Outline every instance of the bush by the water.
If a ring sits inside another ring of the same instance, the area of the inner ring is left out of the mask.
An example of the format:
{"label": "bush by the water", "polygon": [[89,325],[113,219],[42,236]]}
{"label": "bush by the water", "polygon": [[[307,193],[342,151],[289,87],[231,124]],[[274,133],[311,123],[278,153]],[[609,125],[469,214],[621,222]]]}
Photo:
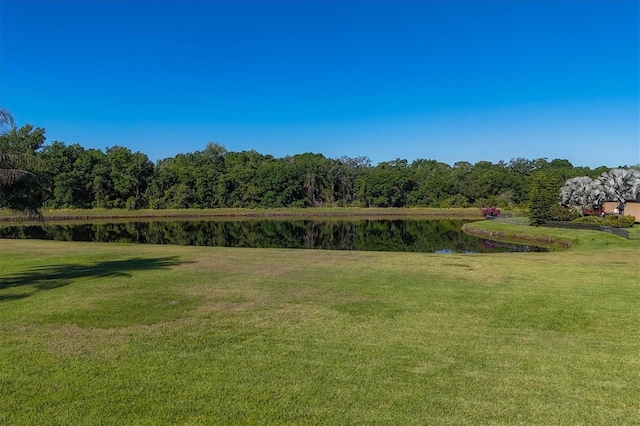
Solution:
{"label": "bush by the water", "polygon": [[482,208],[482,216],[486,218],[489,217],[494,218],[492,217],[496,217],[500,214],[501,210],[497,207],[492,207],[494,206],[490,207]]}
{"label": "bush by the water", "polygon": [[594,224],[613,227],[618,228],[627,228],[632,227],[635,221],[635,217],[630,215],[620,216],[608,215],[603,218],[596,216],[587,216],[578,218],[572,221],[575,223]]}

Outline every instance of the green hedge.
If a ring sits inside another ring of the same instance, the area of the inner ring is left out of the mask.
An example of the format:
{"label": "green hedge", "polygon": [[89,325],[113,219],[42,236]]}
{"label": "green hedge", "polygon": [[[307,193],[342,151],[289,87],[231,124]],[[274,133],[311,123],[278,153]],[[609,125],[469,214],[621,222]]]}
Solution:
{"label": "green hedge", "polygon": [[632,227],[635,221],[635,217],[630,215],[625,215],[620,217],[612,216],[604,216],[603,221],[604,225],[619,228],[625,228]]}
{"label": "green hedge", "polygon": [[596,224],[618,228],[627,228],[632,227],[635,221],[635,216],[627,215],[619,217],[614,215],[608,215],[603,218],[598,216],[588,216],[577,218],[571,222],[577,223]]}

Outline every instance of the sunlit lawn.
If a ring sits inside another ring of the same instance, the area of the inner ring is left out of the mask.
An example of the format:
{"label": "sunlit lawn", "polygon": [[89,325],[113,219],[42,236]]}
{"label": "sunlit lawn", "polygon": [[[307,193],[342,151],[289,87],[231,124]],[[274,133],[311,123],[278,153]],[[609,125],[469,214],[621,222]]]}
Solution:
{"label": "sunlit lawn", "polygon": [[566,252],[471,255],[214,248],[0,240],[0,424],[393,424],[639,424],[640,412],[640,242],[589,232],[563,230],[576,244]]}

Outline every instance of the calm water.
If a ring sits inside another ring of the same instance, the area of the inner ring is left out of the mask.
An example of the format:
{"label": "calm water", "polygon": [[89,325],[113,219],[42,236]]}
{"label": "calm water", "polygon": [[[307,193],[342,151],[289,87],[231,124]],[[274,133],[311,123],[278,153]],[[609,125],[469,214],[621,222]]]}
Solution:
{"label": "calm water", "polygon": [[538,247],[496,243],[466,235],[460,229],[466,221],[441,219],[435,220],[312,220],[253,219],[249,220],[194,220],[148,221],[112,223],[48,223],[41,226],[0,226],[0,238],[72,241],[122,242],[132,243],[265,248],[286,248],[411,252],[458,253],[476,253],[522,251],[541,251]]}

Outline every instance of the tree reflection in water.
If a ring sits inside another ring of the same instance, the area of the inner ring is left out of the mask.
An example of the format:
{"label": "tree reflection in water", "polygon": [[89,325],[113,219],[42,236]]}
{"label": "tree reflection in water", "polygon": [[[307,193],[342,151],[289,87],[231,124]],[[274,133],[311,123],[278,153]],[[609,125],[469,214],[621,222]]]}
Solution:
{"label": "tree reflection in water", "polygon": [[123,242],[134,243],[237,247],[348,250],[446,253],[474,253],[524,251],[540,251],[538,247],[496,244],[465,234],[460,230],[465,221],[445,219],[429,220],[404,219],[322,220],[299,219],[293,220],[270,219],[253,219],[249,220],[194,220],[146,221],[111,223],[53,223],[36,226],[0,226],[0,238],[38,239],[68,241]]}

